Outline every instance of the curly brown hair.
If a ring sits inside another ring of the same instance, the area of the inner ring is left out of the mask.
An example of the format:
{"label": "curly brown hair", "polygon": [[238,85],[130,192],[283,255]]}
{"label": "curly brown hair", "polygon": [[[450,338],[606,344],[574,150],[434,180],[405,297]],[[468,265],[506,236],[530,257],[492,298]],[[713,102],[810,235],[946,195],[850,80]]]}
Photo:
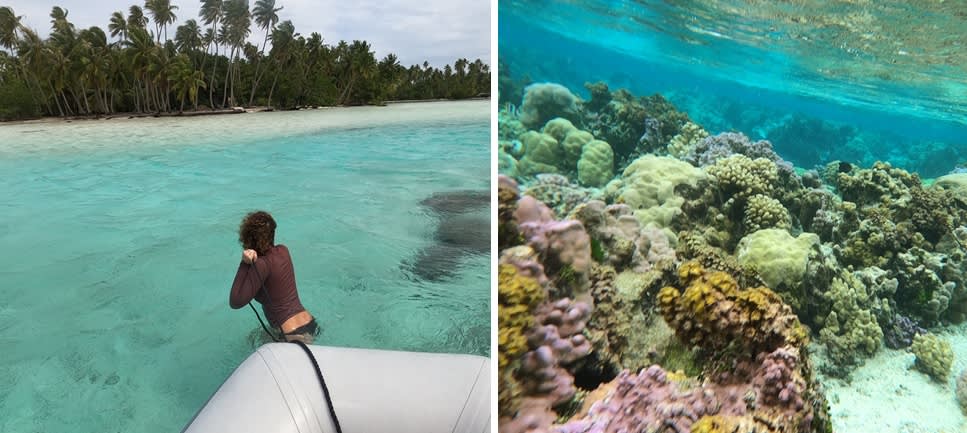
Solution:
{"label": "curly brown hair", "polygon": [[255,211],[246,215],[242,220],[239,231],[239,240],[244,249],[253,249],[261,256],[266,254],[269,249],[274,246],[274,236],[276,227],[276,223],[270,214],[264,211]]}

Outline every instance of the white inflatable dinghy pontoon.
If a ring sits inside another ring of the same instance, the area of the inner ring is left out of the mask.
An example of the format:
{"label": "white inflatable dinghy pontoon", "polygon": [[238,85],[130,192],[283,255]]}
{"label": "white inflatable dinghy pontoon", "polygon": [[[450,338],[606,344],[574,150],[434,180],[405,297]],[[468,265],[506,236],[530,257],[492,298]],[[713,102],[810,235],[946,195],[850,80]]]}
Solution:
{"label": "white inflatable dinghy pontoon", "polygon": [[[357,349],[309,345],[309,349],[317,361],[329,391],[336,417],[344,433],[451,433],[460,432],[481,433],[490,432],[491,405],[490,396],[490,359],[480,356]],[[300,345],[290,343],[270,343],[262,346],[245,360],[219,388],[184,429],[182,433],[336,433],[323,390],[310,358]]]}

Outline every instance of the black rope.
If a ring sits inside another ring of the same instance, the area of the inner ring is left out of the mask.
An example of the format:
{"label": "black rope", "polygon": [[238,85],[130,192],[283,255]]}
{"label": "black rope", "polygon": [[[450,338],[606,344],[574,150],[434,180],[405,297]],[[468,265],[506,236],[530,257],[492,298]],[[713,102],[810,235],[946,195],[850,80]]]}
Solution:
{"label": "black rope", "polygon": [[312,363],[319,381],[323,390],[327,405],[337,433],[342,433],[341,427],[335,412],[328,388],[326,384],[320,368],[314,356],[311,351],[305,343],[299,340],[294,340],[290,343],[296,343],[302,348],[309,357]]}
{"label": "black rope", "polygon": [[[311,351],[305,343],[300,340],[294,340],[289,342],[298,344],[305,352],[309,357],[323,391],[330,415],[333,421],[337,433],[342,433],[341,427],[335,412],[329,391],[317,361]],[[269,336],[276,342],[284,342],[284,334],[278,338],[273,334],[269,330],[256,309],[249,300],[249,305],[257,317],[262,327]],[[250,266],[254,269],[260,282],[262,280],[259,272],[254,262]],[[265,290],[267,298],[269,295],[263,284],[260,290]],[[268,302],[271,303],[270,297]]]}
{"label": "black rope", "polygon": [[279,339],[273,334],[269,331],[266,325],[257,311],[251,303],[251,300],[248,305],[250,306],[255,313],[262,327],[272,340],[276,342],[280,342],[283,341]]}

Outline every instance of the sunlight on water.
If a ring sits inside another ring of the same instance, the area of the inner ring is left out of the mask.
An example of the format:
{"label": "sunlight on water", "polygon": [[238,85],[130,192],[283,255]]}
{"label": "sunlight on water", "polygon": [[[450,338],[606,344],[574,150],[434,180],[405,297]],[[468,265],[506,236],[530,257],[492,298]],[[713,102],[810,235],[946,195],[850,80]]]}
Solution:
{"label": "sunlight on water", "polygon": [[[501,21],[506,17],[519,17],[545,30],[596,45],[637,59],[706,68],[702,73],[722,79],[730,79],[751,87],[782,91],[872,109],[883,108],[913,116],[967,123],[967,44],[962,36],[967,33],[967,5],[958,1],[848,1],[802,0],[777,2],[752,0],[620,1],[598,0],[551,2],[536,0],[502,0]],[[528,14],[540,7],[543,19],[533,20]],[[884,102],[883,91],[895,96]]]}

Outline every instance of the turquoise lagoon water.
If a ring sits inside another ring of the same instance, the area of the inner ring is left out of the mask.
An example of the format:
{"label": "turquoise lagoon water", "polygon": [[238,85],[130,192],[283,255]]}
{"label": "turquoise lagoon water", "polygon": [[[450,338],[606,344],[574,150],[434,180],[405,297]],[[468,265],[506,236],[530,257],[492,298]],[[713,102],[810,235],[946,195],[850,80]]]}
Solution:
{"label": "turquoise lagoon water", "polygon": [[257,208],[272,211],[278,223],[277,241],[290,247],[302,300],[324,328],[318,343],[328,345],[489,355],[489,257],[468,255],[450,279],[431,283],[411,277],[401,265],[431,243],[438,217],[418,204],[433,192],[468,189],[489,189],[489,101],[476,101],[192,118],[29,123],[0,126],[0,282],[0,431],[97,431],[178,432],[215,389],[254,348],[249,336],[260,326],[249,308],[234,311],[228,307],[228,292],[240,255],[236,229],[243,214]]}

